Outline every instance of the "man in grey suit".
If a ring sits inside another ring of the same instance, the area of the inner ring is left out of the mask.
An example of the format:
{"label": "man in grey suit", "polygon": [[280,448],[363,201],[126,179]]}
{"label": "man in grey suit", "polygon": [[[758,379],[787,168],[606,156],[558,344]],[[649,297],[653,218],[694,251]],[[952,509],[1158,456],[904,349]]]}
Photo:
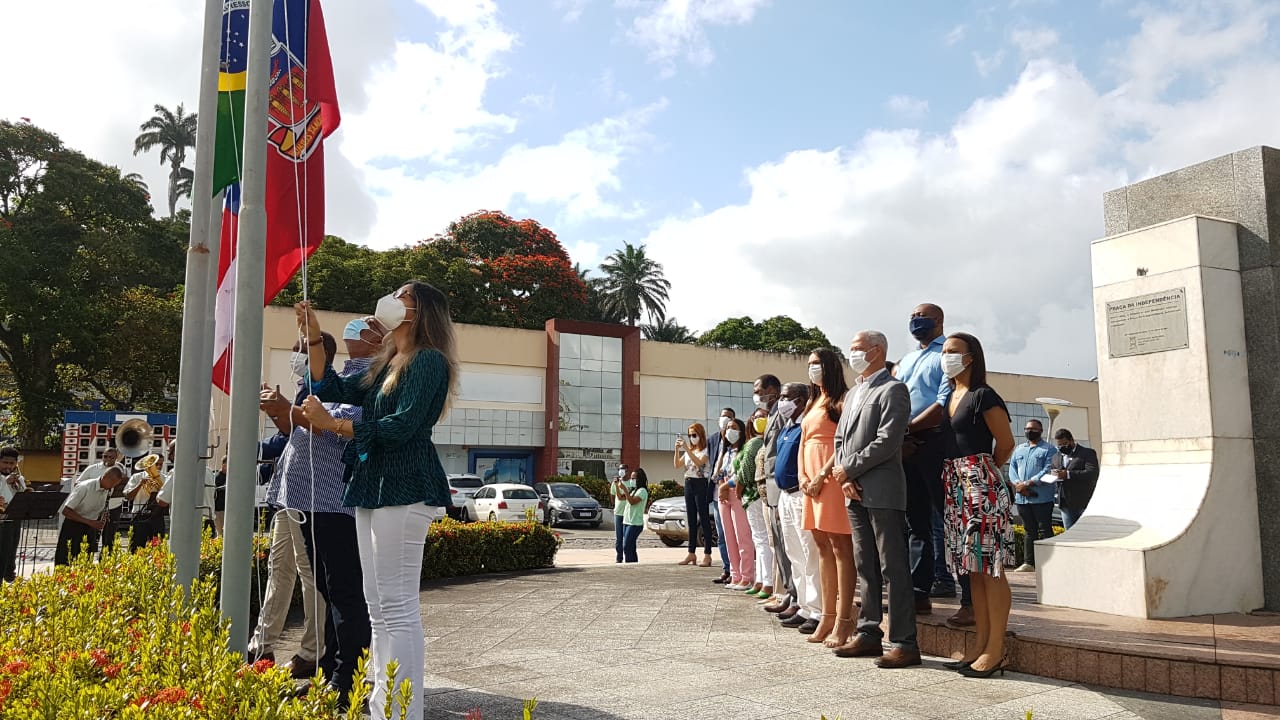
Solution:
{"label": "man in grey suit", "polygon": [[[836,460],[832,473],[846,497],[854,542],[854,552],[863,595],[856,634],[834,652],[839,657],[879,657],[875,665],[888,670],[922,664],[916,638],[915,600],[907,544],[905,540],[907,489],[900,453],[910,418],[910,394],[905,384],[892,377],[885,368],[888,340],[880,331],[862,331],[855,336],[850,347],[850,364],[857,377],[845,398],[842,415],[836,433]],[[882,647],[881,607],[884,581],[889,583],[890,641],[893,646],[886,655]]]}

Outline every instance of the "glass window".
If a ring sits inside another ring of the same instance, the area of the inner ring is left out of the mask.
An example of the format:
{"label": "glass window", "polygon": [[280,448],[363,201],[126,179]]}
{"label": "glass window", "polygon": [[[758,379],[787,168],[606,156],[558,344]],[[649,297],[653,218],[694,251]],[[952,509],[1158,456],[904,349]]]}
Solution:
{"label": "glass window", "polygon": [[576,334],[560,333],[560,356],[562,360],[565,358],[582,358],[581,347],[582,336]]}
{"label": "glass window", "polygon": [[534,500],[538,499],[536,492],[530,488],[506,488],[501,491],[505,499],[524,500]]}
{"label": "glass window", "polygon": [[581,367],[583,371],[601,372],[603,368],[603,362],[599,360],[583,359],[581,362]]}
{"label": "glass window", "polygon": [[622,411],[622,394],[620,389],[604,389],[601,394],[602,400],[601,411],[607,414],[615,414],[620,415]]}
{"label": "glass window", "polygon": [[580,336],[581,351],[582,353],[581,357],[585,360],[592,360],[599,361],[603,360],[603,338],[599,336]]}
{"label": "glass window", "polygon": [[621,338],[603,338],[603,350],[602,359],[608,361],[621,363],[622,359],[622,342]]}
{"label": "glass window", "polygon": [[581,411],[591,413],[600,413],[602,410],[602,390],[597,387],[583,387],[578,389]]}
{"label": "glass window", "polygon": [[552,483],[550,486],[552,492],[552,496],[558,498],[587,498],[591,497],[581,486],[570,483]]}
{"label": "glass window", "polygon": [[563,367],[561,367],[559,375],[562,384],[567,384],[575,386],[581,385],[581,371],[577,369],[568,370]]}
{"label": "glass window", "polygon": [[580,369],[582,361],[575,357],[566,357],[562,356],[560,359],[560,367],[562,372],[565,370],[576,370]]}
{"label": "glass window", "polygon": [[600,372],[593,372],[583,371],[581,375],[581,387],[599,388],[602,387],[602,377]]}

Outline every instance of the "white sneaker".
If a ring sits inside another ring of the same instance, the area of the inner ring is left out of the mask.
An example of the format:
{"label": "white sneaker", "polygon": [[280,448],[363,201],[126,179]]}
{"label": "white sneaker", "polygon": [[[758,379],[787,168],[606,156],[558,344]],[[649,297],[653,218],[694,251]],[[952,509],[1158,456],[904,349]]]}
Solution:
{"label": "white sneaker", "polygon": [[1035,572],[1035,568],[1032,564],[1025,563],[1014,569],[1014,572],[1020,573],[1024,573]]}
{"label": "white sneaker", "polygon": [[725,585],[725,589],[733,591],[739,591],[744,590],[747,586],[739,584],[731,584]]}

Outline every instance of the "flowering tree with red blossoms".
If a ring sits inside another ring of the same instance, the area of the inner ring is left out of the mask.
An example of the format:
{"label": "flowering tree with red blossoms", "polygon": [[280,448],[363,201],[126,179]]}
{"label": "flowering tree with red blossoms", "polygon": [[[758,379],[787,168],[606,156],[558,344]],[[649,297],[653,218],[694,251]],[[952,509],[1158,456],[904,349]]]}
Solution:
{"label": "flowering tree with red blossoms", "polygon": [[447,264],[466,263],[480,283],[478,290],[481,302],[469,303],[473,317],[458,317],[463,322],[497,324],[535,329],[543,327],[549,318],[581,318],[586,307],[587,286],[572,266],[569,256],[552,231],[532,219],[516,220],[499,211],[478,211],[451,223],[445,235],[430,240],[425,245],[438,253]]}

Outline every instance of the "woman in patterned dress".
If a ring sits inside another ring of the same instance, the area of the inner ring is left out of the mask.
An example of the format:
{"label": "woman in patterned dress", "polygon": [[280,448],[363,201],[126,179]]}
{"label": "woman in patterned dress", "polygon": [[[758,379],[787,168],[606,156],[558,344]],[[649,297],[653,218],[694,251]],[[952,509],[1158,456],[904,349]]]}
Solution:
{"label": "woman in patterned dress", "polygon": [[987,677],[1005,667],[1005,636],[1012,601],[1005,566],[1012,553],[1013,532],[1011,521],[1012,491],[999,468],[1007,463],[1015,447],[1005,401],[987,384],[985,359],[981,343],[970,334],[958,333],[948,336],[943,347],[942,368],[954,389],[947,407],[947,416],[955,435],[955,456],[944,464],[945,499],[944,526],[949,570],[970,577],[977,634],[977,641],[962,660],[948,665],[969,677]]}
{"label": "woman in patterned dress", "polygon": [[852,534],[845,498],[839,484],[831,477],[831,464],[835,454],[835,435],[848,387],[840,357],[833,349],[823,348],[813,352],[809,359],[810,401],[802,422],[802,439],[799,469],[800,488],[804,495],[802,529],[812,533],[819,552],[819,563],[822,618],[808,641],[834,648],[846,643],[854,630],[853,597],[857,582],[852,546]]}
{"label": "woman in patterned dress", "polygon": [[[459,377],[455,334],[446,296],[432,285],[415,280],[379,300],[374,316],[386,331],[382,347],[365,373],[341,378],[325,359],[318,320],[305,302],[295,306],[300,333],[311,340],[309,351],[313,395],[304,402],[304,414],[312,424],[350,439],[343,459],[352,470],[343,503],[355,508],[358,548],[372,630],[371,654],[375,680],[369,706],[374,717],[392,716],[423,717],[424,638],[419,597],[421,569],[428,527],[451,502],[445,473],[431,438],[432,430],[453,398]],[[398,693],[387,696],[387,666],[394,659],[398,664],[397,683],[405,679],[412,683],[410,703],[401,709]],[[334,420],[319,401],[360,405],[363,409],[362,421]]]}

